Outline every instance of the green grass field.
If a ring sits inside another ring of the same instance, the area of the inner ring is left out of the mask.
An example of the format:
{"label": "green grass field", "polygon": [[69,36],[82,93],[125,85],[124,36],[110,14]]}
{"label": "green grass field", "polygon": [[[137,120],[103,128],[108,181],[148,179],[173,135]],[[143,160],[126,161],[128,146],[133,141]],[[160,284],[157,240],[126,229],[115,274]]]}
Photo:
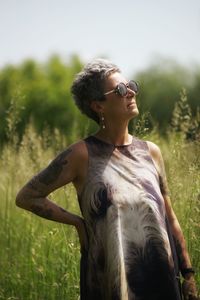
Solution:
{"label": "green grass field", "polygon": [[[79,261],[80,257],[78,237],[73,227],[55,223],[38,217],[15,206],[15,197],[17,192],[30,177],[48,164],[53,157],[66,146],[58,134],[50,138],[59,140],[54,148],[49,146],[29,128],[26,133],[20,148],[16,150],[15,141],[5,146],[1,153],[0,168],[0,211],[0,299],[37,300],[74,300],[79,299]],[[155,132],[144,138],[158,144],[162,150],[166,166],[171,197],[174,209],[182,226],[193,265],[197,271],[200,269],[200,144],[186,143],[181,136],[171,134],[169,141],[160,138]],[[50,197],[61,206],[70,211],[80,214],[75,192],[72,184],[54,192]],[[200,276],[197,272],[196,278],[198,287],[200,287]]]}

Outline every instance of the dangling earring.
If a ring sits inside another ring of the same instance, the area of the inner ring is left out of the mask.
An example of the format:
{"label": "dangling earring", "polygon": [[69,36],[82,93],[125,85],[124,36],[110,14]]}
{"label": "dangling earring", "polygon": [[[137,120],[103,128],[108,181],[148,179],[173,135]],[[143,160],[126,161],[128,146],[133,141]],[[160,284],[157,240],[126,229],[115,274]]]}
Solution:
{"label": "dangling earring", "polygon": [[105,123],[105,119],[103,114],[102,112],[100,119],[101,117],[101,123],[102,129],[105,129],[106,128]]}

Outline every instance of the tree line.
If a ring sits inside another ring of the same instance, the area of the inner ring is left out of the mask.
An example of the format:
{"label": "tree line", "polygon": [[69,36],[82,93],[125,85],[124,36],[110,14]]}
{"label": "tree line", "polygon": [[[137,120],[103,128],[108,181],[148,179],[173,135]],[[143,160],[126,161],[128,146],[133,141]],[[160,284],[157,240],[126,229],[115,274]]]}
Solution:
{"label": "tree line", "polygon": [[[66,63],[58,56],[54,55],[48,59],[46,63],[41,64],[34,60],[29,59],[18,65],[8,65],[0,70],[0,142],[2,146],[8,139],[8,133],[12,131],[16,131],[20,139],[24,133],[27,125],[30,121],[40,135],[46,128],[50,133],[57,129],[65,136],[73,136],[73,133],[80,136],[90,133],[96,129],[96,124],[88,119],[78,111],[73,101],[70,91],[71,84],[75,76],[83,67],[83,63],[78,56],[72,56]],[[196,124],[196,127],[200,128],[199,111],[200,101],[199,97],[200,85],[200,67],[189,69],[167,60],[162,60],[152,64],[149,68],[135,74],[134,79],[139,83],[140,91],[137,100],[141,116],[145,116],[145,121],[150,129],[156,126],[161,133],[165,134],[169,126],[174,126],[175,130],[179,130],[180,126],[175,125],[177,121],[182,122],[180,116],[184,111],[177,108],[177,102],[184,98],[180,93],[184,87],[186,101],[182,101],[184,105],[189,107],[185,114],[188,121]]]}

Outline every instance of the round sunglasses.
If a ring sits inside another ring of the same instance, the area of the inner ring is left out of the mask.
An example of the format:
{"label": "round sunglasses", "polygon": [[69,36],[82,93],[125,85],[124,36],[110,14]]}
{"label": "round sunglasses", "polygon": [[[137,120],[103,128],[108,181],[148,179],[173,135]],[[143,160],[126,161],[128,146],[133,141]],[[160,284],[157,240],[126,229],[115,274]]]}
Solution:
{"label": "round sunglasses", "polygon": [[110,93],[115,93],[123,97],[127,96],[128,92],[128,88],[129,89],[134,92],[135,95],[138,94],[139,87],[138,86],[137,82],[133,81],[135,80],[130,80],[127,84],[121,83],[118,84],[115,89],[112,90],[105,93],[103,94],[105,95],[112,94]]}

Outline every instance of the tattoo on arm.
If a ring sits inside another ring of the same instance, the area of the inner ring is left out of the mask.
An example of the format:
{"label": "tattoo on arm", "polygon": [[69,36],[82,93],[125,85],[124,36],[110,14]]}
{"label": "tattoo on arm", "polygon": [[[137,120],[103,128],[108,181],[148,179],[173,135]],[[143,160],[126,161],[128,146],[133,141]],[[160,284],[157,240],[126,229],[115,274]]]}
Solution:
{"label": "tattoo on arm", "polygon": [[[56,186],[58,186],[59,182],[56,183],[62,172],[64,167],[68,164],[67,156],[72,152],[72,149],[67,149],[56,157],[49,165],[49,166],[37,175],[32,178],[26,185],[23,194],[23,206],[24,208],[41,217],[51,220],[57,221],[59,222],[66,218],[66,214],[65,217],[63,214],[69,213],[46,198],[48,194],[55,186],[50,185],[55,182]],[[63,181],[61,178],[61,184]],[[26,187],[30,189],[28,191]]]}
{"label": "tattoo on arm", "polygon": [[51,162],[49,166],[38,175],[38,180],[46,185],[48,185],[52,183],[56,180],[57,180],[61,173],[64,165],[65,165],[69,162],[66,160],[66,156],[73,151],[71,149],[67,149],[59,155],[57,157],[53,162]]}
{"label": "tattoo on arm", "polygon": [[67,164],[68,162],[66,158],[66,156],[70,154],[72,151],[72,149],[67,149],[56,157],[49,165],[47,168],[42,171],[36,176],[34,177],[28,182],[27,186],[32,189],[42,192],[38,186],[38,183],[41,183],[46,185],[47,186],[52,183],[58,179],[63,169],[63,166]]}
{"label": "tattoo on arm", "polygon": [[51,209],[45,209],[44,207],[34,204],[31,207],[31,212],[32,212],[37,215],[44,218],[51,220],[53,219],[53,210]]}
{"label": "tattoo on arm", "polygon": [[[41,217],[45,218],[49,220],[54,220],[54,210],[51,208],[45,208],[44,206],[36,204],[33,204],[31,207],[31,212]],[[59,211],[63,213],[67,213],[68,212],[64,209],[58,206]]]}
{"label": "tattoo on arm", "polygon": [[41,191],[40,190],[38,186],[38,181],[37,176],[35,176],[27,183],[27,187],[29,187],[29,188],[37,191]]}
{"label": "tattoo on arm", "polygon": [[176,249],[177,254],[178,258],[179,265],[180,271],[183,267],[184,261],[183,253],[180,241],[176,238],[174,237]]}
{"label": "tattoo on arm", "polygon": [[59,207],[61,212],[67,213],[67,211],[61,207]]}

